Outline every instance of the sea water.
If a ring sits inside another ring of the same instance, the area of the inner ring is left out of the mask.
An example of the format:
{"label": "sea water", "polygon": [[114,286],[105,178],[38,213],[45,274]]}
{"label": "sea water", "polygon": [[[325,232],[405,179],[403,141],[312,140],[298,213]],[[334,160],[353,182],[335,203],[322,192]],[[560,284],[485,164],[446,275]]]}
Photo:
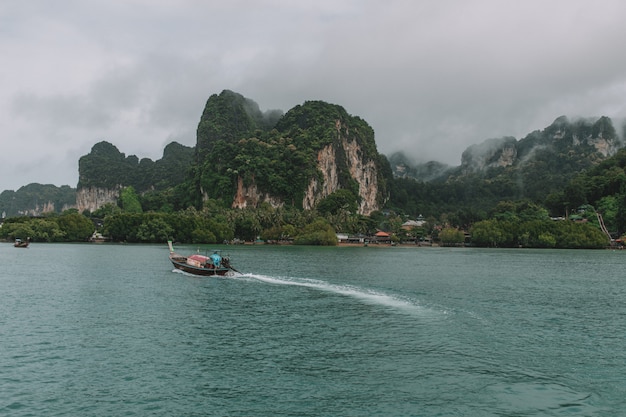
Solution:
{"label": "sea water", "polygon": [[[29,249],[18,249],[9,244],[0,245],[0,415],[21,416],[477,416],[626,416],[626,251],[508,250],[460,248],[370,247],[221,246],[240,273],[230,277],[197,277],[172,270],[166,245],[78,244],[32,244]],[[203,252],[215,246],[177,246],[179,253]]]}

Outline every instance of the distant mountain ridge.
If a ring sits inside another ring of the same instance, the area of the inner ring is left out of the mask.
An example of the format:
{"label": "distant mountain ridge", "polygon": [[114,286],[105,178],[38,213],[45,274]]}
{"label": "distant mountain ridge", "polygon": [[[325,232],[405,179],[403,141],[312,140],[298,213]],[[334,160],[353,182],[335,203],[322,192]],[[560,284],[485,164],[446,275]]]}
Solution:
{"label": "distant mountain ridge", "polygon": [[176,142],[169,143],[164,149],[162,158],[156,161],[146,158],[139,159],[134,155],[127,156],[111,143],[104,141],[94,144],[89,155],[82,156],[79,160],[79,180],[77,188],[101,187],[112,188],[119,186],[132,186],[138,190],[145,191],[151,189],[161,190],[177,185],[185,180],[189,167],[194,160],[194,148],[182,145]]}
{"label": "distant mountain ridge", "polygon": [[0,212],[8,216],[34,215],[73,208],[92,212],[107,203],[116,203],[122,188],[131,186],[139,193],[166,193],[166,198],[177,199],[179,209],[191,205],[200,206],[208,199],[215,199],[235,208],[256,207],[264,203],[274,206],[289,205],[304,209],[312,209],[341,190],[354,201],[359,213],[367,214],[380,209],[389,201],[393,201],[397,187],[391,186],[394,178],[461,187],[460,199],[465,198],[479,187],[495,198],[531,198],[542,202],[550,192],[559,191],[576,175],[613,155],[624,145],[609,117],[570,120],[562,115],[544,130],[532,132],[520,140],[510,137],[490,139],[467,148],[462,154],[460,166],[449,166],[438,162],[416,163],[400,151],[387,157],[378,153],[373,130],[364,120],[349,114],[340,106],[318,101],[308,101],[284,113],[278,110],[262,112],[255,102],[235,92],[225,90],[208,98],[198,125],[196,147],[189,147],[173,142],[165,147],[162,158],[156,161],[123,154],[112,143],[100,142],[79,160],[79,180],[77,188],[33,184],[0,194]]}
{"label": "distant mountain ridge", "polygon": [[180,184],[184,182],[194,161],[195,149],[175,142],[168,144],[164,149],[162,158],[156,161],[146,158],[140,160],[134,155],[127,156],[109,142],[103,141],[93,145],[90,153],[79,158],[79,180],[76,192],[75,207],[81,212],[86,210],[93,212],[104,204],[117,202],[121,189],[130,186],[140,193],[152,190],[162,191]]}
{"label": "distant mountain ridge", "polygon": [[194,159],[194,148],[172,142],[165,147],[162,158],[156,161],[146,158],[139,159],[134,155],[127,156],[114,145],[104,140],[93,145],[90,153],[79,159],[79,181],[77,189],[66,185],[60,187],[50,184],[40,184],[34,183],[21,187],[17,191],[7,190],[0,193],[0,215],[7,217],[24,215],[37,216],[52,212],[59,213],[70,208],[93,211],[104,204],[117,201],[120,189],[127,186],[132,186],[141,191],[162,190],[175,186],[183,182]]}
{"label": "distant mountain ridge", "polygon": [[107,142],[98,143],[79,162],[79,182],[77,192],[77,209],[93,211],[107,203],[116,202],[123,187],[132,186],[139,193],[152,192],[174,187],[185,190],[178,193],[178,207],[200,206],[208,199],[216,199],[234,208],[256,207],[265,202],[273,206],[289,205],[304,209],[311,209],[324,199],[341,190],[346,190],[355,204],[359,213],[368,214],[381,208],[386,195],[382,164],[385,160],[376,149],[373,129],[362,119],[350,115],[340,106],[318,101],[310,101],[295,107],[285,114],[276,110],[263,113],[255,102],[229,90],[208,98],[198,126],[195,149],[176,146],[176,158],[171,157],[172,150],[164,152],[164,159],[154,162],[131,155],[127,157]]}
{"label": "distant mountain ridge", "polygon": [[388,160],[393,170],[394,177],[401,178],[408,178],[427,182],[440,178],[453,167],[436,161],[431,161],[423,163],[417,163],[403,152],[395,152],[388,157]]}
{"label": "distant mountain ridge", "polygon": [[612,155],[624,146],[610,118],[604,116],[597,119],[578,119],[571,121],[562,115],[542,131],[537,130],[518,140],[513,137],[507,137],[488,139],[481,143],[469,146],[462,154],[460,166],[452,167],[432,161],[424,163],[416,163],[401,152],[392,154],[389,159],[394,175],[401,178],[410,178],[426,182],[439,180],[444,181],[466,175],[478,175],[489,177],[503,174],[503,170],[516,171],[517,175],[537,168],[538,163],[553,161],[553,165],[569,176],[581,171]]}
{"label": "distant mountain ridge", "polygon": [[6,190],[0,193],[0,218],[24,215],[25,216],[38,216],[43,213],[52,212],[61,212],[65,210],[76,206],[76,189],[65,185],[60,187],[50,184],[45,184],[31,183],[20,188],[16,191],[10,190]]}

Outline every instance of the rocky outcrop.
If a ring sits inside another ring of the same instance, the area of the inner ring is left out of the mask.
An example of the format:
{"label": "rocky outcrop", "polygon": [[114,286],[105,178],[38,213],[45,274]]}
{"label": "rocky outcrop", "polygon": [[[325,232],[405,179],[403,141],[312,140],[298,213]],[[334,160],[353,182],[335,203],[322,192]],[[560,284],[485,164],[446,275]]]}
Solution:
{"label": "rocky outcrop", "polygon": [[[49,201],[41,204],[37,204],[32,208],[24,210],[18,210],[18,214],[25,216],[34,216],[32,217],[40,216],[47,213],[53,213],[57,210],[54,202]],[[61,208],[60,212],[74,207],[66,204]]]}
{"label": "rocky outcrop", "polygon": [[303,200],[303,209],[312,209],[321,200],[341,188],[339,177],[338,151],[342,151],[351,178],[358,183],[360,202],[358,213],[364,215],[368,215],[379,209],[378,198],[378,174],[375,162],[371,160],[364,160],[361,147],[356,141],[341,137],[340,141],[341,149],[333,145],[328,145],[318,152],[318,169],[322,174],[323,181],[320,183],[317,178],[311,179]]}
{"label": "rocky outcrop", "polygon": [[592,162],[614,155],[622,145],[610,119],[606,117],[602,117],[596,120],[586,119],[569,120],[563,115],[554,121],[551,125],[542,131],[535,131],[518,141],[514,138],[510,137],[488,140],[478,145],[472,145],[462,153],[461,173],[468,174],[483,172],[491,168],[517,166],[522,166],[540,157],[545,158],[548,154],[553,161],[559,161],[562,155],[573,156],[579,160],[587,159]]}
{"label": "rocky outcrop", "polygon": [[31,183],[21,187],[17,191],[9,190],[2,191],[0,194],[0,217],[27,216],[39,216],[49,213],[60,213],[65,210],[75,208],[76,198],[76,189],[65,185],[60,187],[50,184]]}
{"label": "rocky outcrop", "polygon": [[512,166],[517,161],[517,142],[515,138],[507,137],[508,138],[492,139],[488,140],[478,145],[473,145],[469,147],[463,152],[461,165],[462,171],[465,174],[482,171],[491,168]]}
{"label": "rocky outcrop", "polygon": [[303,208],[308,210],[313,209],[318,202],[323,198],[329,195],[338,189],[338,171],[335,148],[330,144],[318,152],[317,161],[317,167],[323,178],[321,182],[316,178],[312,178],[309,183],[303,199]]}
{"label": "rocky outcrop", "polygon": [[[321,180],[315,177],[311,179],[306,189],[302,203],[303,208],[307,210],[313,209],[324,198],[342,188],[340,181],[340,160],[345,160],[350,177],[358,184],[359,188],[360,205],[358,210],[359,214],[368,215],[379,208],[378,197],[378,172],[375,162],[371,160],[365,160],[361,157],[363,153],[358,143],[352,140],[341,138],[339,147],[335,144],[327,145],[318,152],[317,159],[317,168],[321,175]],[[233,199],[232,208],[238,208],[255,207],[264,202],[276,207],[284,205],[284,201],[267,193],[260,192],[253,179],[250,185],[244,185],[243,178],[237,177],[237,190]],[[339,158],[338,151],[343,154]],[[204,199],[208,198],[205,192]]]}
{"label": "rocky outcrop", "polygon": [[[243,179],[240,175],[237,181],[237,191],[233,200],[232,207],[242,209],[248,207],[257,207],[260,203],[267,202],[273,207],[279,207],[285,203],[280,199],[272,196],[267,193],[261,193],[253,180],[251,185],[245,187]],[[205,199],[208,198],[205,194]]]}
{"label": "rocky outcrop", "polygon": [[621,145],[619,142],[613,139],[607,139],[600,135],[595,138],[588,138],[587,140],[588,144],[592,145],[597,151],[605,157],[608,157],[613,155],[617,152]]}
{"label": "rocky outcrop", "polygon": [[417,163],[400,151],[392,154],[388,157],[388,160],[394,177],[399,178],[411,178],[419,181],[428,182],[444,176],[450,168],[448,165],[434,161],[430,161],[423,163]]}
{"label": "rocky outcrop", "polygon": [[264,202],[276,206],[285,205],[313,209],[323,199],[341,189],[347,189],[357,197],[360,204],[357,210],[364,215],[378,209],[384,192],[379,189],[379,180],[384,188],[385,182],[379,179],[379,154],[376,148],[373,129],[362,119],[350,115],[340,106],[318,101],[308,101],[293,108],[272,122],[261,113],[257,104],[236,93],[225,91],[218,95],[213,95],[208,101],[198,126],[196,150],[198,169],[195,174],[204,199],[223,199],[228,197],[223,194],[233,192],[232,208],[256,207]]}
{"label": "rocky outcrop", "polygon": [[78,188],[76,196],[76,205],[79,212],[82,212],[88,209],[91,213],[107,203],[112,203],[116,204],[120,194],[121,186],[119,186],[114,189],[101,188],[97,187],[90,187]]}
{"label": "rocky outcrop", "polygon": [[361,199],[359,210],[359,214],[368,215],[379,209],[377,198],[378,192],[378,177],[376,164],[373,160],[364,161],[361,156],[363,153],[356,141],[351,141],[344,139],[342,142],[344,150],[346,154],[349,169],[351,177],[359,184],[359,195]]}

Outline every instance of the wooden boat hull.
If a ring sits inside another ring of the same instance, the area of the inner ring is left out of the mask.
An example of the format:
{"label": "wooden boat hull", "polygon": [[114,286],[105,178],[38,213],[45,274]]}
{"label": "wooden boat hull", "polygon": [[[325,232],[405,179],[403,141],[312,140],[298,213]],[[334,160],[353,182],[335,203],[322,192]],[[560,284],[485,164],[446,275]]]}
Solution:
{"label": "wooden boat hull", "polygon": [[231,275],[238,271],[230,265],[230,259],[227,257],[221,257],[216,250],[211,256],[204,256],[199,254],[195,254],[188,256],[181,255],[175,252],[171,240],[168,243],[170,253],[169,258],[175,268],[179,270],[190,274],[202,276],[222,276]]}
{"label": "wooden boat hull", "polygon": [[202,276],[225,276],[231,273],[231,269],[227,268],[217,268],[199,267],[188,264],[185,260],[177,260],[171,257],[170,256],[170,260],[175,268],[190,274]]}

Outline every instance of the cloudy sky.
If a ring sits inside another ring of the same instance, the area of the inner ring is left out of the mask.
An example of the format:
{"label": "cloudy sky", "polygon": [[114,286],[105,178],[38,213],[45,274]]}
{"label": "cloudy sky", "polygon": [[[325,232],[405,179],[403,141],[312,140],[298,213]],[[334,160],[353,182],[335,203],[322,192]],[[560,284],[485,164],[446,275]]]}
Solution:
{"label": "cloudy sky", "polygon": [[626,55],[622,49],[626,33],[626,6],[622,0],[376,0],[59,0],[2,0],[0,10],[0,190],[15,190],[31,182],[77,186],[79,158],[104,139],[127,155],[160,159],[164,146],[173,140],[193,147],[197,125],[208,96],[228,88],[256,101],[262,110],[279,109],[285,111],[307,100],[322,100],[343,106],[351,115],[360,116],[374,128],[379,151],[388,155],[400,149],[420,161],[436,160],[458,166],[463,149],[486,139],[504,136],[520,138],[534,130],[546,128],[559,115],[620,118],[626,116]]}

